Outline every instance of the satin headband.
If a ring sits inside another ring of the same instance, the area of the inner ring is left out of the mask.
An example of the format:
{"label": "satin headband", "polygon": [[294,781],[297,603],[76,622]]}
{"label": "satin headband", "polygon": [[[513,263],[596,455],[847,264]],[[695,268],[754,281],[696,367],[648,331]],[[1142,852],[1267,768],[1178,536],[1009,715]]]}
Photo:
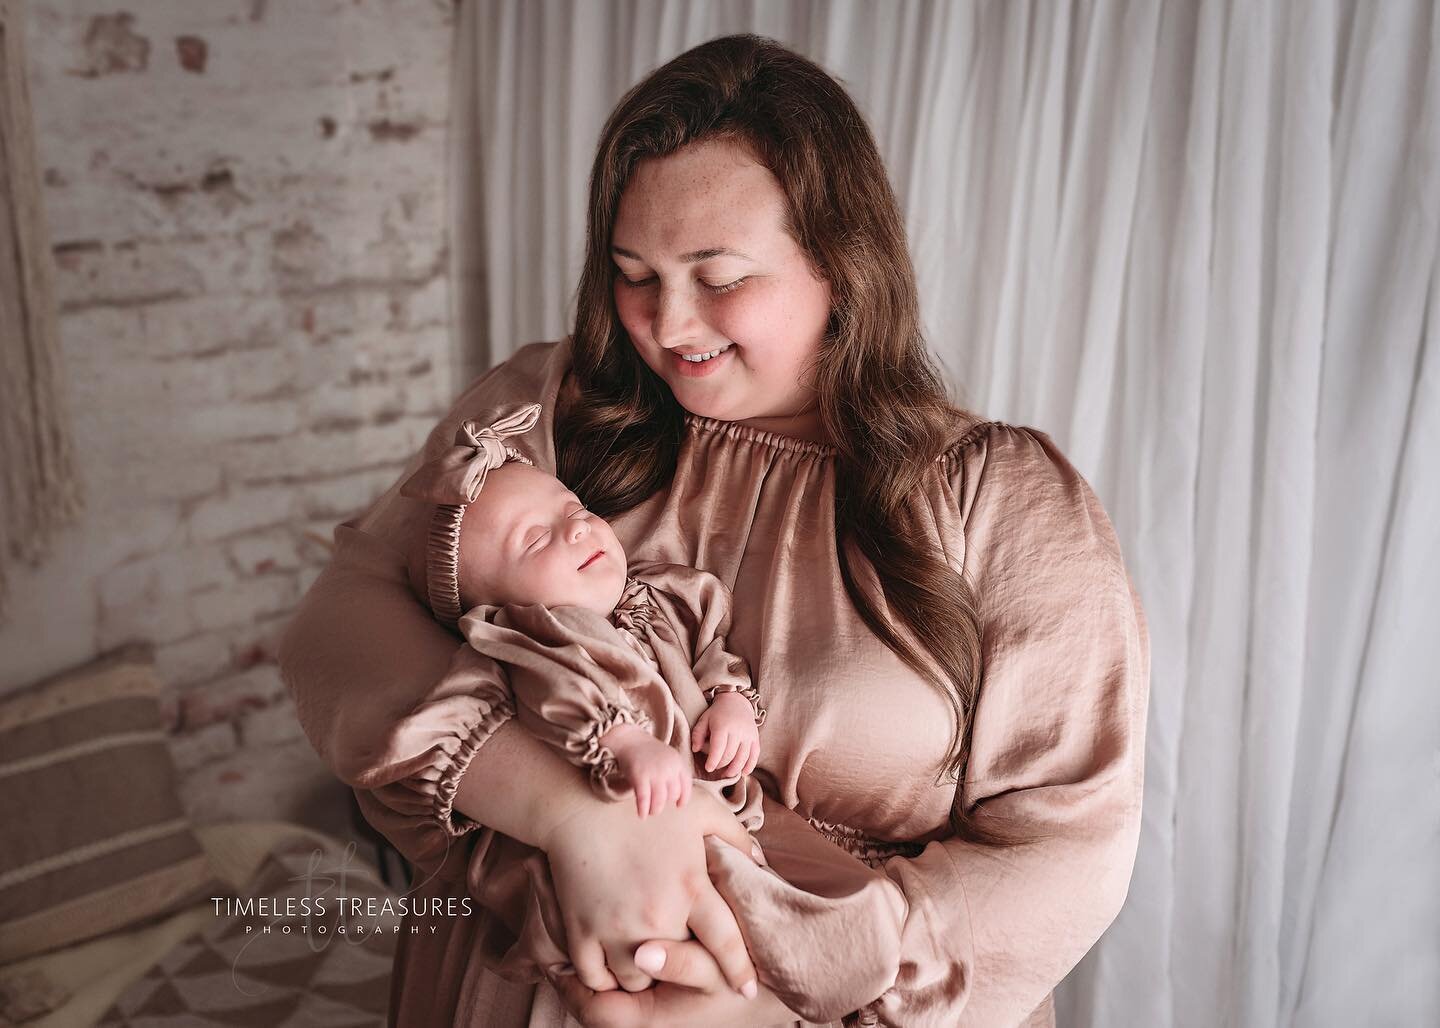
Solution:
{"label": "satin headband", "polygon": [[504,440],[526,433],[537,424],[542,408],[539,404],[526,405],[486,426],[472,419],[460,424],[454,444],[434,459],[424,463],[402,486],[400,495],[436,504],[426,545],[426,586],[432,612],[437,619],[453,627],[462,613],[459,585],[459,539],[465,508],[476,500],[490,472],[511,460],[533,466],[533,462]]}

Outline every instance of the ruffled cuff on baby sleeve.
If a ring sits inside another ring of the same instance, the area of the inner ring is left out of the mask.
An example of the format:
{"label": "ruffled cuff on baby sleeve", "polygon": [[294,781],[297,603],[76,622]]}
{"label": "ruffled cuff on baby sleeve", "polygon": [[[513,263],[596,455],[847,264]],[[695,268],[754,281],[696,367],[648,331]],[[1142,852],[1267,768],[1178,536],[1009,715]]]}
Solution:
{"label": "ruffled cuff on baby sleeve", "polygon": [[718,694],[726,692],[736,692],[745,698],[751,705],[754,712],[755,725],[758,727],[764,725],[768,711],[760,705],[758,690],[753,685],[747,686],[742,686],[732,683],[723,683],[704,688],[703,693],[707,705],[712,704]]}
{"label": "ruffled cuff on baby sleeve", "polygon": [[591,787],[598,796],[609,801],[617,801],[628,795],[631,787],[619,770],[616,758],[612,750],[601,741],[610,730],[621,724],[631,724],[649,732],[653,727],[651,719],[642,712],[619,705],[610,705],[603,709],[587,730],[579,735],[583,748],[579,754],[581,766],[588,769]]}

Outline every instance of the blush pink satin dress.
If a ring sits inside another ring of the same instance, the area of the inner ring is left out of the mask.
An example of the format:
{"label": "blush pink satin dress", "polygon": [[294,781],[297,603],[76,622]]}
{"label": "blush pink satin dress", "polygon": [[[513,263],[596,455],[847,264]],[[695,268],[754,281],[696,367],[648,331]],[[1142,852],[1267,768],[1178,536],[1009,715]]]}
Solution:
{"label": "blush pink satin dress", "polygon": [[[922,482],[935,545],[971,580],[980,604],[982,666],[967,775],[960,786],[939,779],[954,724],[949,702],[887,649],[861,620],[843,588],[834,539],[834,453],[822,445],[690,416],[672,485],[611,522],[631,559],[689,565],[717,575],[735,597],[728,646],[747,660],[768,712],[756,778],[764,790],[764,825],[758,839],[777,872],[815,867],[815,846],[843,850],[893,883],[893,930],[886,930],[875,903],[857,904],[853,923],[827,924],[825,943],[867,967],[889,969],[876,995],[827,1023],[956,1026],[1053,1025],[1052,991],[1116,917],[1128,889],[1140,824],[1149,659],[1145,620],[1108,518],[1088,485],[1043,432],[965,416]],[[517,875],[544,858],[454,812],[454,791],[469,761],[514,709],[497,677],[476,668],[469,647],[435,623],[409,590],[402,548],[428,512],[391,489],[362,515],[336,530],[336,554],[307,594],[282,646],[281,663],[309,738],[339,776],[355,787],[365,813],[421,870],[417,897],[512,895],[489,869]],[[432,920],[418,934],[402,934],[393,995],[393,1020],[404,1025],[574,1026],[549,984],[510,982],[493,971],[493,935],[506,912]],[[534,434],[536,464],[554,470],[551,413],[568,364],[568,344],[532,344],[473,384],[431,436],[428,452],[449,442],[459,421],[536,400],[547,412]],[[955,838],[947,820],[953,807],[996,819],[1033,839],[1017,848],[999,849]],[[783,895],[753,895],[737,852],[712,843],[711,875],[733,906],[788,902]],[[818,961],[810,980],[791,983],[820,1005],[845,991],[848,968]],[[860,587],[879,598],[878,579],[858,556]],[[822,945],[810,933],[795,946]]]}

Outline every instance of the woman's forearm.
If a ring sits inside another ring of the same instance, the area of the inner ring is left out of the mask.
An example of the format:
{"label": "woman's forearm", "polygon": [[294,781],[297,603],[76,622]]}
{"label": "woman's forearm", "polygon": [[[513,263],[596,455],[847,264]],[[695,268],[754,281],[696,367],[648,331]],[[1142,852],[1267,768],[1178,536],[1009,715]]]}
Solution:
{"label": "woman's forearm", "polygon": [[514,839],[545,850],[551,830],[585,807],[607,803],[592,792],[586,775],[512,719],[498,729],[474,757],[458,785],[453,807],[470,819]]}

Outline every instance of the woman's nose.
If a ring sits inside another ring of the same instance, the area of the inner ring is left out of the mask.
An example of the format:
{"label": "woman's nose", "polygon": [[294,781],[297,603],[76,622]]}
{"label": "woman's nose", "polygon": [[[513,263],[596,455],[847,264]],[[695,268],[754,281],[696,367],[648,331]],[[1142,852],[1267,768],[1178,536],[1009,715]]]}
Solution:
{"label": "woman's nose", "polygon": [[679,290],[662,291],[652,322],[652,335],[657,345],[669,349],[693,340],[696,336],[697,321],[693,299]]}

